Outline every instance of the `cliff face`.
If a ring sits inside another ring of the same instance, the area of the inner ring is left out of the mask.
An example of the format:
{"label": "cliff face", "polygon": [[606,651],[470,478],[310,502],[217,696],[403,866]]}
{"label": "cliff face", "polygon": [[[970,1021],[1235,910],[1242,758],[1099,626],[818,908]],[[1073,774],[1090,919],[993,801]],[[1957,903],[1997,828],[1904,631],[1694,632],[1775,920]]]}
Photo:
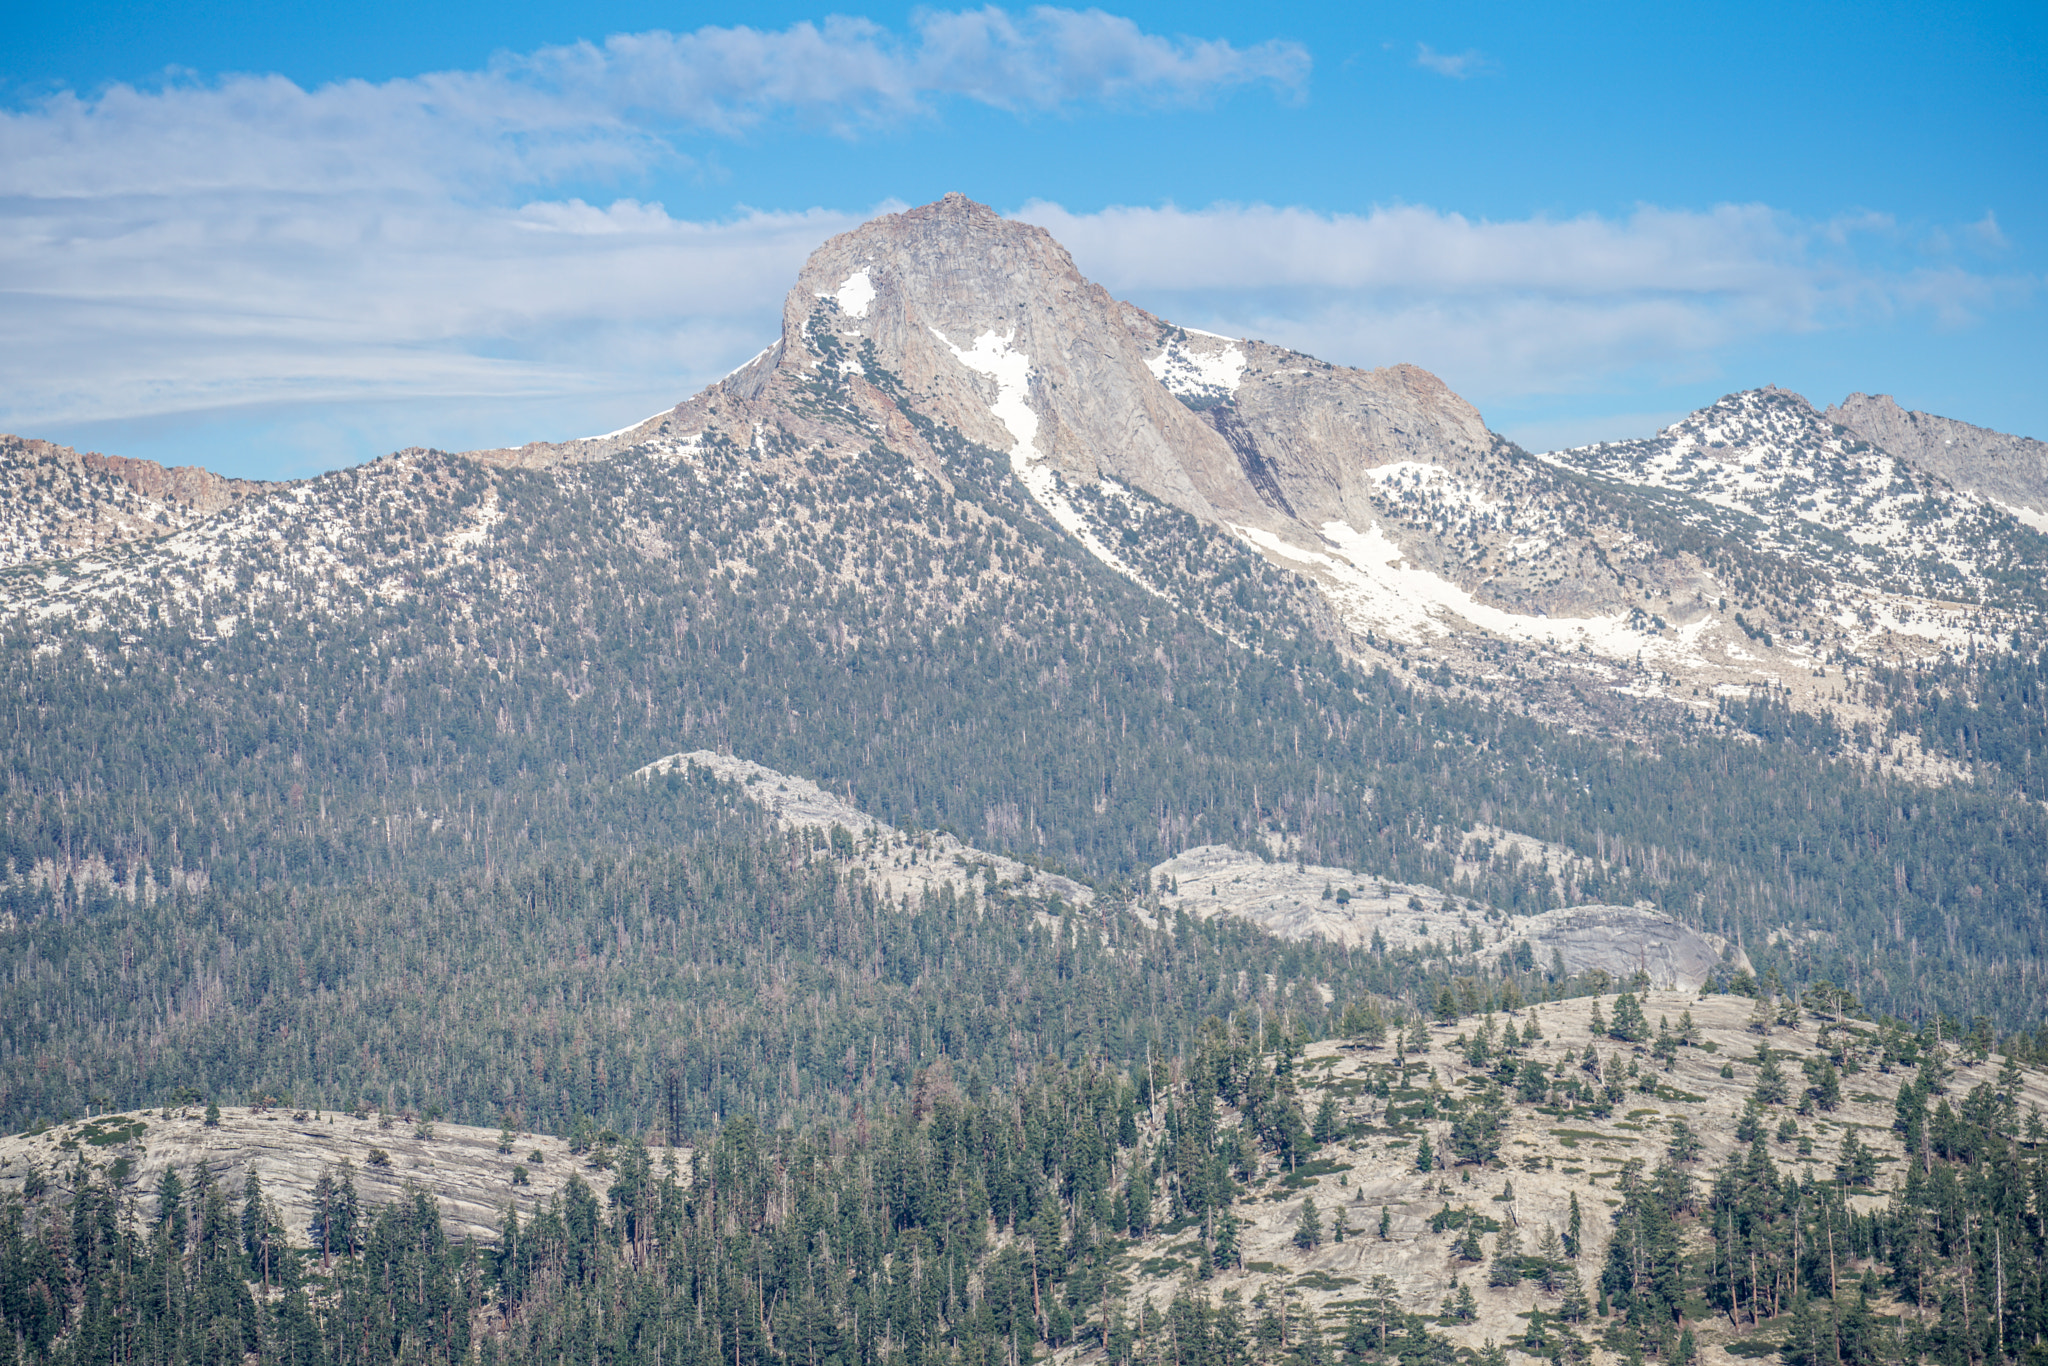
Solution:
{"label": "cliff face", "polygon": [[1947,418],[1902,408],[1891,396],[1856,393],[1826,410],[1824,416],[1872,444],[1959,487],[2029,514],[2025,519],[2038,530],[2048,531],[2048,442],[2008,434]]}
{"label": "cliff face", "polygon": [[1323,521],[1368,518],[1367,471],[1400,460],[1470,462],[1492,442],[1478,413],[1433,376],[1412,367],[1365,371],[1336,367],[1273,345],[1190,331],[1113,297],[1081,276],[1067,252],[1044,229],[1008,220],[957,194],[935,204],[875,221],[827,243],[813,255],[785,302],[782,339],[775,352],[723,386],[728,392],[765,392],[766,370],[808,373],[823,367],[863,376],[871,365],[894,376],[906,406],[1000,452],[1043,502],[1056,503],[1067,484],[1130,486],[1213,524],[1261,530],[1305,547],[1319,545]]}
{"label": "cliff face", "polygon": [[831,437],[832,414],[816,390],[841,390],[841,412],[888,444],[905,446],[942,479],[951,472],[928,438],[933,424],[1006,456],[1011,470],[1063,522],[1073,487],[1112,483],[1137,489],[1213,525],[1252,529],[1307,548],[1321,544],[1321,522],[1372,519],[1373,468],[1407,460],[1470,467],[1494,445],[1478,413],[1435,377],[1410,365],[1370,371],[1336,367],[1274,345],[1192,332],[1115,298],[1085,278],[1051,235],[955,194],[927,206],[875,220],[825,243],[811,256],[785,301],[779,341],[719,384],[634,428],[605,438],[478,453],[491,463],[530,466],[598,458],[650,442],[702,440],[709,433],[769,450]]}

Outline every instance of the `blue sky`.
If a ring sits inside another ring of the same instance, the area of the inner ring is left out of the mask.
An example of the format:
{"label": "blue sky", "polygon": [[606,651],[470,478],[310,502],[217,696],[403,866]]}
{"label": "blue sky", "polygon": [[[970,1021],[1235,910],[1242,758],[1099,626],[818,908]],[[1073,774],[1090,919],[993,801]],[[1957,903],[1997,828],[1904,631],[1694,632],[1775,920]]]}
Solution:
{"label": "blue sky", "polygon": [[1859,389],[1986,425],[2048,438],[2048,5],[1115,5],[1102,10],[670,5],[80,3],[12,13],[0,65],[0,428],[115,452],[254,475],[306,474],[416,443],[461,448],[611,430],[690,393],[769,341],[794,270],[815,243],[879,211],[957,190],[1050,227],[1109,289],[1187,324],[1277,340],[1346,364],[1422,363],[1480,406],[1492,426],[1536,448],[1645,432],[1730,390],[1777,382],[1823,404]]}

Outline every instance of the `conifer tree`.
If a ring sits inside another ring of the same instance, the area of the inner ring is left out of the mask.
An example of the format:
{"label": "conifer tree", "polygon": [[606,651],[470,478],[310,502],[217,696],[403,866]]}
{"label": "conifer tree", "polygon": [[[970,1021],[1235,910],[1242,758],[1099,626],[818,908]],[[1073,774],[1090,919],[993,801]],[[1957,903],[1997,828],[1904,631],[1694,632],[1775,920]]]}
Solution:
{"label": "conifer tree", "polygon": [[1576,1269],[1568,1268],[1564,1273],[1558,1315],[1564,1321],[1575,1325],[1583,1322],[1590,1316],[1591,1310],[1584,1287],[1583,1281]]}
{"label": "conifer tree", "polygon": [[1317,1144],[1326,1144],[1334,1141],[1340,1136],[1342,1125],[1332,1092],[1326,1089],[1322,1093],[1313,1124],[1312,1137]]}
{"label": "conifer tree", "polygon": [[1296,1246],[1305,1250],[1311,1250],[1320,1245],[1322,1238],[1322,1226],[1320,1216],[1313,1196],[1306,1196],[1302,1203],[1292,1241]]}
{"label": "conifer tree", "polygon": [[1613,1020],[1606,1031],[1613,1037],[1626,1043],[1639,1043],[1649,1038],[1650,1032],[1647,1020],[1633,992],[1624,991],[1616,997]]}
{"label": "conifer tree", "polygon": [[1753,1096],[1760,1105],[1782,1105],[1788,1096],[1787,1082],[1773,1052],[1766,1047],[1759,1049],[1758,1067],[1753,1088]]}
{"label": "conifer tree", "polygon": [[1522,1281],[1521,1252],[1519,1235],[1510,1227],[1503,1228],[1496,1237],[1493,1258],[1489,1267],[1489,1285],[1496,1287],[1513,1287]]}

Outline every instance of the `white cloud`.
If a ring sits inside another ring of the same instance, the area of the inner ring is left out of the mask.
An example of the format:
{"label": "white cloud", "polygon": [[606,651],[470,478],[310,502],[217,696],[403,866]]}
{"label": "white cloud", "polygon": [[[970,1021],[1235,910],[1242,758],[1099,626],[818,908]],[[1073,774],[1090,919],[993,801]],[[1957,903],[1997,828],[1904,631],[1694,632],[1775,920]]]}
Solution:
{"label": "white cloud", "polygon": [[253,75],[56,95],[0,112],[0,288],[10,324],[0,335],[0,426],[19,430],[141,414],[370,397],[527,395],[690,386],[753,350],[807,251],[860,216],[842,212],[748,213],[717,224],[674,220],[659,206],[622,201],[605,208],[547,195],[550,184],[689,165],[678,136],[730,135],[777,119],[849,135],[963,100],[1009,110],[1189,103],[1248,84],[1298,91],[1310,69],[1305,49],[1282,41],[1247,46],[1153,34],[1105,12],[1038,7],[1016,14],[994,8],[918,14],[907,35],[847,16],[770,31],[740,27],[640,33],[498,57],[485,69],[304,88],[280,76]]}
{"label": "white cloud", "polygon": [[1999,225],[1994,212],[1987,210],[1983,218],[1969,225],[1965,230],[1980,250],[1991,252],[2002,252],[2010,246],[2009,242]]}
{"label": "white cloud", "polygon": [[1414,65],[1443,76],[1461,80],[1490,69],[1491,63],[1479,50],[1472,49],[1456,54],[1438,52],[1426,43],[1418,43]]}
{"label": "white cloud", "polygon": [[818,242],[868,216],[838,212],[747,213],[725,222],[694,223],[629,200],[601,208],[570,199],[502,209],[446,202],[359,204],[236,197],[175,218],[135,222],[117,205],[96,216],[76,204],[0,241],[0,273],[18,282],[9,294],[10,327],[0,334],[0,366],[9,376],[0,423],[18,430],[56,422],[239,405],[378,397],[574,395],[621,386],[641,391],[663,374],[676,394],[758,347],[802,261]]}
{"label": "white cloud", "polygon": [[1185,103],[1254,83],[1294,92],[1306,81],[1311,61],[1300,44],[1275,40],[1251,46],[1147,34],[1126,18],[1040,6],[1018,16],[992,7],[971,12],[922,12],[909,39],[860,18],[837,17],[776,31],[707,27],[687,33],[646,32],[498,57],[486,70],[445,72],[382,82],[342,81],[308,90],[280,76],[237,76],[146,91],[120,84],[88,99],[66,92],[0,115],[0,196],[163,195],[253,188],[327,195],[353,188],[436,193],[452,188],[543,183],[558,177],[637,168],[679,158],[669,139],[678,130],[730,134],[776,119],[794,119],[844,132],[928,113],[945,97],[1019,111],[1092,103]]}
{"label": "white cloud", "polygon": [[[309,412],[320,404],[521,405],[541,438],[616,425],[721,373],[770,339],[783,293],[811,248],[867,211],[749,212],[697,223],[633,199],[593,205],[549,184],[680,162],[679,132],[727,134],[778,119],[849,133],[963,100],[1010,110],[1193,101],[1249,84],[1299,91],[1309,68],[1301,48],[1160,37],[1102,11],[989,9],[921,14],[907,35],[845,17],[770,32],[738,27],[634,35],[498,58],[486,70],[307,88],[261,75],[51,98],[0,114],[1,429],[35,432],[93,421],[243,408]],[[1417,361],[1475,397],[1586,392],[1643,366],[1700,374],[1731,344],[1913,314],[1960,326],[2038,283],[1913,256],[1910,230],[1872,213],[1812,222],[1756,205],[1491,222],[1412,205],[1348,215],[1259,206],[1116,208],[1082,214],[1035,202],[1020,215],[1051,228],[1094,279],[1184,322],[1269,338],[1351,364]],[[2004,240],[1990,215],[1950,234],[1992,248]]]}
{"label": "white cloud", "polygon": [[1044,226],[1070,248],[1084,273],[1183,322],[1276,340],[1330,359],[1369,366],[1408,360],[1434,370],[1465,393],[1509,396],[1586,391],[1646,365],[1669,375],[1710,371],[1718,351],[1731,345],[1919,312],[1951,326],[2026,295],[2036,282],[1900,258],[1891,222],[1868,216],[1813,223],[1755,204],[1694,211],[1643,207],[1626,216],[1486,221],[1411,205],[1351,215],[1262,206],[1119,208],[1078,215],[1053,204],[1033,203],[1019,215]]}

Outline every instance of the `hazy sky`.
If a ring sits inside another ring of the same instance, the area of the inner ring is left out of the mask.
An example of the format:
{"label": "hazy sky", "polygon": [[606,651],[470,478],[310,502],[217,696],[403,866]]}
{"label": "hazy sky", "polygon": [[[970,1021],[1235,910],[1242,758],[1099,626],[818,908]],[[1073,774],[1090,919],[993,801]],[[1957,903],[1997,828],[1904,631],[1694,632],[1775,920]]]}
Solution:
{"label": "hazy sky", "polygon": [[873,214],[956,190],[1052,228],[1091,277],[1177,322],[1282,342],[1345,364],[1421,363],[1480,406],[1492,426],[1537,449],[1648,431],[1728,391],[1776,382],[1824,404],[1859,389],[1974,422],[2048,439],[2048,5],[1118,5],[1108,9],[656,4],[72,4],[11,12],[0,58],[0,430],[240,474],[297,475],[420,443],[454,449],[609,431],[682,398],[772,340],[783,293],[812,246]]}

